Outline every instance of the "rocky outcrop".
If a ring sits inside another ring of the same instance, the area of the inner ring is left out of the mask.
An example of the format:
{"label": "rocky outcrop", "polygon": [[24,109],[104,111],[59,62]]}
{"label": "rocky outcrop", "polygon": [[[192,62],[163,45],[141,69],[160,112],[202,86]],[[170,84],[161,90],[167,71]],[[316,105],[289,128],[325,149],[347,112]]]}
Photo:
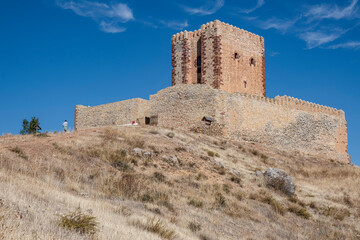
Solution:
{"label": "rocky outcrop", "polygon": [[268,187],[272,187],[276,189],[281,191],[287,195],[290,196],[294,195],[295,191],[295,186],[293,181],[290,175],[287,174],[287,173],[280,169],[274,168],[269,168],[264,172],[264,176],[265,182]]}

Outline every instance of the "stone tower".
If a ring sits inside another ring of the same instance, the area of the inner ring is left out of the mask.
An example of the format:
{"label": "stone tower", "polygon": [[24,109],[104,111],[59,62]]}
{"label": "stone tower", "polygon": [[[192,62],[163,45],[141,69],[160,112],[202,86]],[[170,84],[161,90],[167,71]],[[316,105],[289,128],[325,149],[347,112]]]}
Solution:
{"label": "stone tower", "polygon": [[230,92],[238,92],[247,93],[260,96],[266,96],[264,38],[228,24],[216,20],[201,26],[201,29],[193,32],[182,32],[172,36],[172,85],[181,84],[207,84],[216,89],[221,89]]}

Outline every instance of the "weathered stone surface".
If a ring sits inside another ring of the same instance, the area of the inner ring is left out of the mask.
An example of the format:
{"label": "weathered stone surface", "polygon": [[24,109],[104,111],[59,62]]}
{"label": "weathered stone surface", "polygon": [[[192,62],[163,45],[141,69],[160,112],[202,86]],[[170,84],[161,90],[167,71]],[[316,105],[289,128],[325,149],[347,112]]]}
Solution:
{"label": "weathered stone surface", "polygon": [[264,173],[264,177],[266,185],[274,188],[278,190],[280,190],[287,195],[290,196],[294,195],[295,191],[295,186],[291,177],[287,173],[282,170],[275,168],[268,168]]}
{"label": "weathered stone surface", "polygon": [[162,157],[163,161],[167,162],[168,163],[172,166],[180,164],[179,163],[178,158],[175,156],[169,156],[163,155]]}
{"label": "weathered stone surface", "polygon": [[142,123],[145,121],[145,116],[147,116],[149,111],[149,102],[146,100],[138,98],[117,102],[92,107],[88,107],[80,105],[75,106],[75,129],[79,130],[91,127],[105,126],[114,125],[129,124],[135,121]]}
{"label": "weathered stone surface", "polygon": [[144,150],[140,148],[134,148],[133,151],[132,151],[135,156],[149,158],[152,156],[151,152]]}
{"label": "weathered stone surface", "polygon": [[134,148],[133,151],[134,155],[139,157],[143,156],[142,155],[143,150],[139,148]]}
{"label": "weathered stone surface", "polygon": [[[193,32],[189,32],[173,36],[172,41],[172,64],[173,68],[172,77],[172,85],[181,84],[194,84],[198,83],[207,84],[217,89],[222,89],[231,92],[243,92],[262,96],[266,96],[265,79],[265,74],[264,39],[259,36],[216,20],[205,25],[199,30]],[[201,65],[198,64],[198,59],[201,59]]]}
{"label": "weathered stone surface", "polygon": [[344,112],[288,97],[277,97],[273,99],[240,93],[234,93],[213,89],[206,85],[198,84],[194,85],[183,84],[161,90],[155,95],[150,96],[150,114],[157,117],[157,125],[162,127],[195,131],[202,133],[210,134],[210,128],[201,121],[204,116],[210,116],[216,120],[211,126],[211,134],[235,139],[255,142],[288,151],[296,150],[303,153],[344,162],[349,162],[349,156],[347,150],[347,137],[346,122]]}

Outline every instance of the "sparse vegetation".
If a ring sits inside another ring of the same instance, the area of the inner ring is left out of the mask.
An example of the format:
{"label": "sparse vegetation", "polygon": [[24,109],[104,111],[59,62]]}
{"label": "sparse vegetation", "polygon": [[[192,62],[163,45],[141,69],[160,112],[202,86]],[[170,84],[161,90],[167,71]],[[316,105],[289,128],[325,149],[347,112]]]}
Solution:
{"label": "sparse vegetation", "polygon": [[197,222],[193,221],[191,221],[188,226],[189,229],[193,232],[197,232],[201,230],[201,224]]}
{"label": "sparse vegetation", "polygon": [[191,199],[188,203],[188,204],[197,208],[202,208],[204,204],[203,201],[194,199]]}
{"label": "sparse vegetation", "polygon": [[[31,238],[43,239],[49,236],[56,239],[130,239],[135,236],[140,239],[150,239],[155,234],[164,239],[189,239],[189,234],[204,240],[221,238],[232,239],[247,235],[254,238],[285,239],[355,239],[357,233],[357,220],[360,215],[360,202],[357,197],[360,172],[357,167],[328,162],[319,163],[299,153],[295,155],[276,151],[247,142],[241,143],[229,141],[225,144],[222,139],[215,136],[206,136],[202,138],[192,133],[184,133],[176,139],[150,134],[148,127],[126,128],[107,127],[79,131],[75,133],[52,135],[47,139],[31,136],[5,136],[0,139],[0,154],[2,185],[5,193],[0,201],[0,238],[18,239]],[[255,159],[249,149],[257,149],[271,157],[271,165],[290,173],[297,185],[296,194],[290,197],[270,188],[264,188],[262,174],[255,171],[265,172],[267,167],[260,152]],[[53,215],[60,210],[70,216],[79,204],[86,207],[81,213],[91,217],[95,216],[99,226],[95,234],[86,233],[80,236],[80,230],[59,227],[60,215]],[[133,150],[137,146],[143,146],[142,151],[150,151],[152,157],[136,156]],[[179,164],[171,165],[162,159],[164,155],[180,157]],[[217,149],[221,149],[221,159],[215,159],[205,155],[212,149],[215,158]],[[21,152],[29,157],[25,161],[18,157]],[[192,221],[194,232],[190,233],[189,225]],[[170,130],[157,130],[162,134]],[[170,232],[170,238],[166,237],[166,231]],[[273,223],[269,232],[269,222]],[[217,223],[212,224],[206,218]],[[218,233],[217,238],[212,232]],[[127,229],[125,233],[120,229]]]}
{"label": "sparse vegetation", "polygon": [[292,206],[288,207],[288,211],[294,213],[298,216],[302,217],[306,219],[308,219],[312,216],[311,215],[304,207],[302,207],[295,205],[290,205]]}
{"label": "sparse vegetation", "polygon": [[165,174],[164,176],[162,173],[158,172],[154,172],[153,176],[157,181],[161,182],[165,182],[166,180]]}
{"label": "sparse vegetation", "polygon": [[135,221],[132,221],[131,224],[132,225],[144,230],[154,233],[160,236],[161,238],[169,240],[173,240],[177,238],[176,237],[175,231],[168,229],[168,228],[163,222],[161,219],[157,218],[153,217],[155,218],[148,219],[146,223],[143,222],[139,220]]}
{"label": "sparse vegetation", "polygon": [[84,235],[92,235],[96,233],[97,231],[97,227],[98,223],[96,220],[96,218],[90,215],[83,213],[79,206],[79,208],[78,209],[71,213],[60,216],[59,225],[60,227],[77,232]]}
{"label": "sparse vegetation", "polygon": [[28,157],[20,147],[17,146],[13,148],[10,148],[11,151],[15,153],[20,157],[26,160],[28,160]]}

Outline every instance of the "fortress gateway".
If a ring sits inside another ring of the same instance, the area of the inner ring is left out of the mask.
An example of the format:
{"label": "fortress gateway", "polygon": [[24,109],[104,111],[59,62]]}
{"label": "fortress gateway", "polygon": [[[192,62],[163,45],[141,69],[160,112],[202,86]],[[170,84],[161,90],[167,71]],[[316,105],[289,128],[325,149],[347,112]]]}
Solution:
{"label": "fortress gateway", "polygon": [[350,162],[347,141],[347,127],[344,111],[285,96],[278,96],[272,99],[266,97],[264,39],[259,36],[217,20],[203,25],[201,29],[193,32],[182,32],[172,36],[172,86],[160,91],[146,100],[138,98],[92,107],[87,107],[80,105],[75,106],[75,129],[78,130],[90,127],[127,124],[136,120],[139,124],[181,129],[202,132],[204,127],[203,116],[212,117],[215,121],[212,125],[212,134],[228,138],[249,141],[288,151],[298,151],[319,158]]}

